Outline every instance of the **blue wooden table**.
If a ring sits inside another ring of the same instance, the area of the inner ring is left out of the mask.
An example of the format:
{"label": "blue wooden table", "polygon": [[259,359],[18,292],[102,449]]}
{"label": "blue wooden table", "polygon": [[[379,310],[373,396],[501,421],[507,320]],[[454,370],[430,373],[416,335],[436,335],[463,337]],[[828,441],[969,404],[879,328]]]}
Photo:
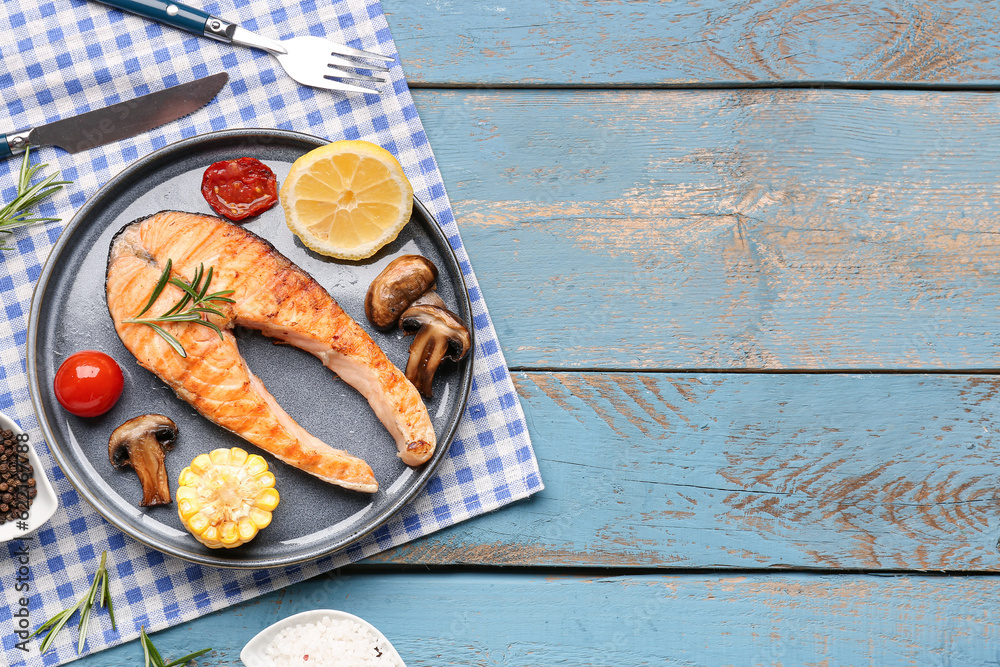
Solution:
{"label": "blue wooden table", "polygon": [[[262,627],[299,610],[334,607],[366,617],[391,639],[409,665],[996,665],[1000,561],[998,339],[1000,328],[1000,129],[1000,15],[995,4],[965,0],[785,1],[383,0],[386,12],[519,391],[547,489],[534,498],[328,575],[155,635],[164,655],[214,647],[199,665],[234,665],[242,645]],[[84,667],[142,664],[135,642],[78,662]]]}

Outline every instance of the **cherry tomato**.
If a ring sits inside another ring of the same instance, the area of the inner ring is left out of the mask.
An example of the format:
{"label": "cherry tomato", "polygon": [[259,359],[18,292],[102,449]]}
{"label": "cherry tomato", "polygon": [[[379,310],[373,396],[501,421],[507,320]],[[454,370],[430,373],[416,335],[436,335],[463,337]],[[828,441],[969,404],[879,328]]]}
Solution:
{"label": "cherry tomato", "polygon": [[71,355],[60,366],[54,379],[54,388],[57,399],[66,410],[80,417],[92,417],[105,413],[113,407],[122,393],[124,382],[122,371],[113,358],[99,351],[85,350]]}
{"label": "cherry tomato", "polygon": [[239,159],[216,162],[206,169],[203,176],[202,187],[202,194],[211,207],[219,214],[231,220],[236,221],[258,214],[272,207],[278,201],[276,176],[271,169],[255,158],[245,157]]}

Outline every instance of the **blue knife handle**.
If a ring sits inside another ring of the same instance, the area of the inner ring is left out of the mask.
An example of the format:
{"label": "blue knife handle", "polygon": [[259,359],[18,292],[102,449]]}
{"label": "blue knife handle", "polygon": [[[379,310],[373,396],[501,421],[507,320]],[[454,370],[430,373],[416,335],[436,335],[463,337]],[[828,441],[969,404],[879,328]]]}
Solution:
{"label": "blue knife handle", "polygon": [[6,134],[0,134],[0,158],[3,158],[11,156],[14,154],[9,145]]}
{"label": "blue knife handle", "polygon": [[97,0],[97,1],[124,11],[136,14],[155,21],[199,35],[204,35],[206,31],[206,24],[212,16],[204,11],[176,2],[161,0]]}

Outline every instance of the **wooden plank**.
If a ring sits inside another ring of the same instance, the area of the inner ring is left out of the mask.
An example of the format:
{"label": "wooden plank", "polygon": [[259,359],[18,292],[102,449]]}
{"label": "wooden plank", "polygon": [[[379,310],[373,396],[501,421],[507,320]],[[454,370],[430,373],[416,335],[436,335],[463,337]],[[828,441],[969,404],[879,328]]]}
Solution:
{"label": "wooden plank", "polygon": [[[1000,589],[998,577],[924,577],[814,576],[802,574],[740,576],[694,575],[597,578],[485,573],[419,573],[323,577],[152,636],[162,655],[175,657],[202,647],[214,646],[215,652],[197,661],[200,666],[235,665],[241,648],[259,629],[296,612],[318,608],[342,609],[373,623],[392,641],[409,667],[572,665],[576,666],[799,665],[911,665],[956,664],[971,666],[996,665],[995,601]],[[141,665],[141,648],[134,642],[79,661],[78,666]]]}
{"label": "wooden plank", "polygon": [[1000,415],[995,408],[1000,378],[950,375],[837,375],[517,373],[515,377],[546,489],[521,504],[459,525],[375,557],[368,564],[481,565],[721,568],[809,568],[895,570],[1000,570],[997,457]]}
{"label": "wooden plank", "polygon": [[652,85],[733,84],[802,81],[983,84],[995,85],[1000,79],[998,12],[994,4],[962,0],[880,0],[850,3],[801,0],[707,0],[700,2],[658,2],[654,0],[520,0],[494,1],[386,0],[382,3],[411,85],[461,84],[487,87],[500,84]]}
{"label": "wooden plank", "polygon": [[443,171],[461,228],[508,361],[514,368],[746,369],[993,369],[999,366],[995,334],[1000,328],[1000,222],[996,174],[1000,172],[1000,98],[992,94],[772,90],[764,91],[505,91],[416,91],[415,98]]}

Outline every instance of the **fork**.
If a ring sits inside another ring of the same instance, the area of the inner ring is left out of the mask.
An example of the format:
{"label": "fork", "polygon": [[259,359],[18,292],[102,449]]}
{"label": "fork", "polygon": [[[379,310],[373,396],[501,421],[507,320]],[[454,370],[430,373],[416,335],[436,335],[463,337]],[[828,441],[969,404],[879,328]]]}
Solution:
{"label": "fork", "polygon": [[378,90],[348,83],[343,80],[352,81],[386,83],[385,78],[360,73],[354,70],[359,69],[375,72],[388,72],[389,68],[379,64],[367,63],[363,60],[393,62],[394,58],[340,44],[316,36],[305,36],[279,41],[256,34],[222,18],[211,15],[199,9],[176,2],[160,0],[96,0],[102,3],[201,36],[205,36],[227,43],[264,50],[276,58],[288,75],[300,84],[335,91],[379,94]]}

